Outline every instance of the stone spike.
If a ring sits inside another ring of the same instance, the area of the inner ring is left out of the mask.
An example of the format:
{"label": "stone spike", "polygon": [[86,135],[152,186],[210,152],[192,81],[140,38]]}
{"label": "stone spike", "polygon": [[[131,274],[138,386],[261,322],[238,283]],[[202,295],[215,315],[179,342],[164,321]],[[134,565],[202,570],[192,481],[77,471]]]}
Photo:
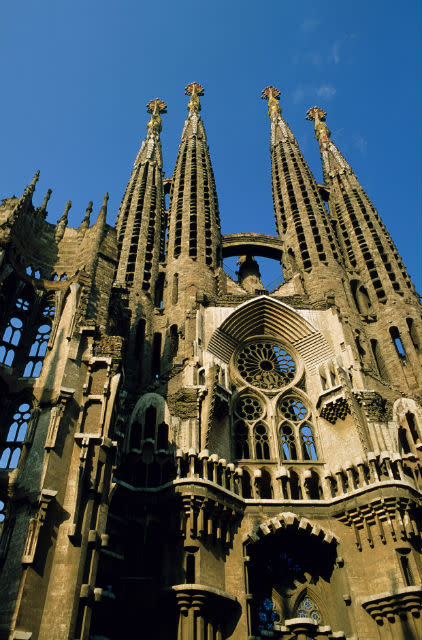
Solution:
{"label": "stone spike", "polygon": [[56,227],[55,238],[56,242],[60,242],[64,235],[65,230],[68,222],[68,213],[72,205],[70,199],[66,204],[65,209],[61,217],[58,222]]}
{"label": "stone spike", "polygon": [[84,217],[79,228],[79,230],[86,230],[90,225],[90,215],[93,209],[93,203],[94,202],[90,201],[87,208],[86,207],[86,212]]}
{"label": "stone spike", "polygon": [[38,207],[38,212],[44,214],[44,216],[45,218],[47,205],[52,193],[52,189],[48,189],[45,195],[43,202],[39,208]]}
{"label": "stone spike", "polygon": [[106,223],[107,211],[107,203],[109,199],[109,195],[107,191],[104,196],[104,200],[97,219],[97,223],[104,224]]}

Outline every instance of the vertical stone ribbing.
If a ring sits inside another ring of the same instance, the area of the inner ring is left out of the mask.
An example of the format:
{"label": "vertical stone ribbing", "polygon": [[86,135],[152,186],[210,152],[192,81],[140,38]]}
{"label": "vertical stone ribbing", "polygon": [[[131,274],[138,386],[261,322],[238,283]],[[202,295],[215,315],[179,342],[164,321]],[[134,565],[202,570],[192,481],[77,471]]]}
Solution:
{"label": "vertical stone ribbing", "polygon": [[402,296],[407,292],[414,292],[414,288],[396,248],[391,238],[372,203],[357,179],[350,166],[330,138],[330,133],[325,122],[326,113],[316,106],[308,111],[307,118],[315,121],[315,133],[320,147],[324,179],[330,193],[330,210],[338,222],[338,235],[343,248],[344,258],[347,268],[358,271],[363,283],[379,302],[384,303],[389,295],[395,292]]}
{"label": "vertical stone ribbing", "polygon": [[162,238],[165,221],[162,162],[160,137],[161,125],[160,112],[165,111],[165,104],[157,99],[148,104],[148,111],[152,113],[146,138],[143,142],[135,162],[133,171],[122,201],[116,224],[120,254],[116,281],[138,291],[141,290],[153,297],[158,273],[159,262],[162,255]]}
{"label": "vertical stone ribbing", "polygon": [[263,98],[268,99],[271,124],[271,152],[273,197],[277,232],[284,243],[283,267],[290,269],[293,261],[297,270],[309,273],[315,268],[321,265],[338,267],[340,258],[337,242],[315,180],[310,171],[293,134],[281,115],[281,111],[278,101],[280,92],[272,86],[263,90]]}
{"label": "vertical stone ribbing", "polygon": [[221,236],[218,203],[213,172],[204,128],[200,115],[200,107],[199,96],[204,92],[199,85],[193,83],[185,90],[191,97],[188,107],[189,113],[182,134],[182,138],[174,172],[170,200],[169,223],[168,262],[188,257],[196,261],[198,265],[215,268],[221,264]]}

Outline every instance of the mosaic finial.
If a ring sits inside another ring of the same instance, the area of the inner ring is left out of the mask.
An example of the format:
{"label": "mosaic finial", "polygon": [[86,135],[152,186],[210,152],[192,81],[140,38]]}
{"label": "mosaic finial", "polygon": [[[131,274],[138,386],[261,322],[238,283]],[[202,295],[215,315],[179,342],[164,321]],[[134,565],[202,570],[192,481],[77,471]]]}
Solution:
{"label": "mosaic finial", "polygon": [[156,98],[147,104],[147,112],[152,114],[151,118],[147,124],[148,131],[153,132],[160,133],[161,129],[161,120],[160,113],[165,113],[167,109],[167,105],[160,99]]}
{"label": "mosaic finial", "polygon": [[315,132],[315,136],[319,143],[321,144],[329,139],[331,134],[325,122],[327,114],[324,110],[318,107],[314,106],[307,111],[306,119],[309,120],[314,121]]}
{"label": "mosaic finial", "polygon": [[189,111],[200,111],[201,107],[199,96],[204,95],[204,89],[199,83],[193,82],[186,86],[185,90],[185,94],[191,96],[188,106]]}
{"label": "mosaic finial", "polygon": [[278,102],[280,98],[280,91],[276,88],[272,86],[269,86],[263,89],[261,97],[264,99],[268,100],[268,112],[270,117],[281,115],[281,110],[280,106]]}

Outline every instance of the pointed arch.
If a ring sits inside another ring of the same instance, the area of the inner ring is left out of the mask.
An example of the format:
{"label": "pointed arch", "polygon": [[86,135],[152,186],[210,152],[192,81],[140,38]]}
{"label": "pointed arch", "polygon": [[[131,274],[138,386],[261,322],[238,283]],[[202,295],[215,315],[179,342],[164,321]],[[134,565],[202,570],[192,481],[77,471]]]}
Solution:
{"label": "pointed arch", "polygon": [[243,342],[253,336],[268,336],[292,344],[301,356],[308,367],[314,369],[317,365],[334,357],[331,348],[323,335],[294,309],[282,302],[268,296],[264,295],[245,302],[230,313],[212,335],[207,347],[208,351],[228,364],[235,349]]}

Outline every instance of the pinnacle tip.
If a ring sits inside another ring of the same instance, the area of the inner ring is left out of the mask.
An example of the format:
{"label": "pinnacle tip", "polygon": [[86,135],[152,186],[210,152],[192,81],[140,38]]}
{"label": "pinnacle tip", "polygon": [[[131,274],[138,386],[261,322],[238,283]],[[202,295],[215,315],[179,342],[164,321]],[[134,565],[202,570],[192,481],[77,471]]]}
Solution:
{"label": "pinnacle tip", "polygon": [[261,94],[262,99],[266,99],[268,100],[271,96],[279,101],[281,93],[275,86],[269,85],[262,90],[262,96]]}
{"label": "pinnacle tip", "polygon": [[205,95],[204,94],[204,89],[200,84],[196,82],[192,82],[185,87],[185,95],[191,95],[195,93],[199,96]]}

